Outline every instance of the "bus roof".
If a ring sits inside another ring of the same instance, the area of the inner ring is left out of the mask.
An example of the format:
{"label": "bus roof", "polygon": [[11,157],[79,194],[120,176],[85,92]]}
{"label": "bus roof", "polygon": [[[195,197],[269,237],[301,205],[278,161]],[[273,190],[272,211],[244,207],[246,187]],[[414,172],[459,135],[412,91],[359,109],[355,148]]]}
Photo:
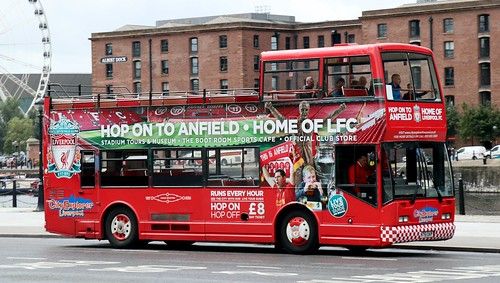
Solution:
{"label": "bus roof", "polygon": [[303,59],[317,58],[331,56],[348,56],[365,55],[371,52],[398,51],[407,51],[421,53],[431,55],[432,51],[428,48],[410,44],[394,43],[382,43],[380,44],[368,44],[364,45],[350,44],[343,44],[330,47],[317,48],[303,49],[283,50],[269,51],[261,53],[261,58],[263,61]]}

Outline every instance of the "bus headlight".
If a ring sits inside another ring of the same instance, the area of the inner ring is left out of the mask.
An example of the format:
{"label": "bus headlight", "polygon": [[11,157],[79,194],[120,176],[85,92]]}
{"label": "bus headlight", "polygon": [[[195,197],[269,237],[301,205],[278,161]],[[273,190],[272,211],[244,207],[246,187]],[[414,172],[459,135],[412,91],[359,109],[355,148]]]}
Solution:
{"label": "bus headlight", "polygon": [[451,219],[451,214],[449,213],[443,213],[441,217],[442,220],[447,220]]}
{"label": "bus headlight", "polygon": [[399,219],[399,223],[403,223],[408,222],[409,219],[408,216],[400,216]]}

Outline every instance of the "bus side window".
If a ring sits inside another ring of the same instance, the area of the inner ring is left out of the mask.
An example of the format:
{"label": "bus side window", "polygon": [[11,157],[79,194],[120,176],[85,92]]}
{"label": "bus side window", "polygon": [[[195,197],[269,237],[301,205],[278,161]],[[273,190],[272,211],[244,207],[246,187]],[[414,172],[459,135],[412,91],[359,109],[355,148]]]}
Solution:
{"label": "bus side window", "polygon": [[374,158],[375,148],[374,146],[336,146],[336,183],[337,187],[342,189],[350,194],[367,202],[375,206],[377,202],[376,177],[376,166]]}
{"label": "bus side window", "polygon": [[95,153],[92,151],[82,151],[80,152],[81,156],[81,174],[80,172],[81,187],[94,187],[95,185]]}

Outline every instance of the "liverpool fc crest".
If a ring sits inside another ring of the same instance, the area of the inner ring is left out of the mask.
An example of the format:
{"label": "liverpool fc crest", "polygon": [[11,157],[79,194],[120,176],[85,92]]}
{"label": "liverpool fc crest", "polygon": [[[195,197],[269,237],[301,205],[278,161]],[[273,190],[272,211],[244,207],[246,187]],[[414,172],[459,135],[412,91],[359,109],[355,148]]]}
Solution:
{"label": "liverpool fc crest", "polygon": [[48,173],[55,173],[56,177],[61,178],[71,178],[75,173],[79,173],[81,165],[80,162],[80,155],[76,148],[78,135],[80,131],[78,124],[69,120],[62,114],[58,122],[51,122],[49,130],[50,142],[50,146],[48,150]]}

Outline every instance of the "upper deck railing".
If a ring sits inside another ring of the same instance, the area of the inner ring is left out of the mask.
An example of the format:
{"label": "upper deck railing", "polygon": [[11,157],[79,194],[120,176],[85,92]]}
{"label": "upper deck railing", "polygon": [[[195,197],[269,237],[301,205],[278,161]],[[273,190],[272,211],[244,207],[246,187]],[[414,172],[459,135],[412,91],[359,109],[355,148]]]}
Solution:
{"label": "upper deck railing", "polygon": [[[56,109],[71,108],[102,108],[144,106],[168,106],[181,105],[204,104],[216,104],[235,103],[256,102],[260,101],[258,91],[249,88],[231,89],[205,89],[198,91],[172,91],[137,93],[131,92],[125,87],[114,87],[112,92],[109,88],[84,85],[70,86],[72,85],[50,84],[47,93],[51,98],[52,107]],[[118,92],[116,90],[125,90]]]}

